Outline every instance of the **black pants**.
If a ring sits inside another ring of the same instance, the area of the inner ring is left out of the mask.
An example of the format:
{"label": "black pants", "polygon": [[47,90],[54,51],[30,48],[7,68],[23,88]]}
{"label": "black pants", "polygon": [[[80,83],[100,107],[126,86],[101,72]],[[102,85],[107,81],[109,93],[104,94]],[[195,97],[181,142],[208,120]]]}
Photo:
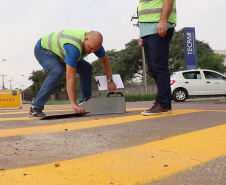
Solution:
{"label": "black pants", "polygon": [[174,28],[169,28],[165,37],[161,37],[157,34],[150,35],[143,37],[143,43],[145,55],[146,63],[147,64],[149,73],[154,77],[157,87],[158,90],[155,104],[159,104],[164,108],[172,109],[171,108],[171,102],[172,100],[170,82],[170,75],[168,66],[169,54],[169,43],[172,37],[174,32]]}

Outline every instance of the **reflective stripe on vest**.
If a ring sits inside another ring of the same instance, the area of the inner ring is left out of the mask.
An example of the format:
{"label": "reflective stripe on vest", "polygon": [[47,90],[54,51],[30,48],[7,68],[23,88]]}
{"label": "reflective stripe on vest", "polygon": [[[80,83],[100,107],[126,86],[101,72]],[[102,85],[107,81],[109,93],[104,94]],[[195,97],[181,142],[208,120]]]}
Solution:
{"label": "reflective stripe on vest", "polygon": [[140,0],[140,4],[142,2],[147,2],[147,3],[153,0]]}
{"label": "reflective stripe on vest", "polygon": [[73,36],[62,34],[61,38],[62,36],[62,38],[66,38],[74,41],[78,43],[81,47],[82,49],[83,45],[83,42],[78,38]]}
{"label": "reflective stripe on vest", "polygon": [[[155,9],[149,9],[143,10],[138,12],[138,16],[145,15],[146,14],[157,13],[161,13],[162,12],[162,8],[157,8]],[[172,11],[172,13],[176,13],[176,8],[173,8]]]}
{"label": "reflective stripe on vest", "polygon": [[54,33],[52,33],[49,35],[48,42],[48,46],[49,50],[52,50],[52,37]]}
{"label": "reflective stripe on vest", "polygon": [[64,52],[62,47],[61,46],[60,41],[62,34],[64,30],[63,30],[59,32],[57,39],[57,44],[59,48],[60,53],[63,57],[64,59],[65,57]]}

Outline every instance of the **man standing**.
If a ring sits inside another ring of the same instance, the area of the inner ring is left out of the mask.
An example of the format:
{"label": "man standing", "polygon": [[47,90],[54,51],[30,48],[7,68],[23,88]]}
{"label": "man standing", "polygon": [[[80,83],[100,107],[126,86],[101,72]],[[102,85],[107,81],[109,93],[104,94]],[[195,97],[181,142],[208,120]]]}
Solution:
{"label": "man standing", "polygon": [[103,38],[100,32],[94,31],[89,32],[89,31],[74,29],[67,29],[69,30],[58,31],[45,36],[39,40],[35,47],[34,53],[36,58],[40,64],[49,75],[45,80],[35,99],[34,103],[33,103],[29,113],[30,117],[35,117],[40,118],[46,116],[42,111],[46,102],[47,102],[56,86],[63,74],[64,69],[66,69],[66,85],[68,96],[72,106],[73,110],[77,113],[84,114],[85,110],[76,103],[76,95],[75,91],[76,87],[76,83],[75,74],[78,73],[80,77],[80,84],[82,95],[80,102],[85,99],[89,99],[91,95],[92,71],[92,65],[83,59],[84,55],[88,54],[93,53],[100,59],[103,65],[106,75],[108,82],[108,87],[109,91],[113,91],[115,94],[116,85],[112,79],[112,67],[109,59],[102,45]]}
{"label": "man standing", "polygon": [[172,37],[174,32],[174,28],[176,24],[176,0],[140,0],[138,11],[138,16],[140,32],[140,38],[138,42],[139,45],[144,47],[145,58],[148,68],[149,73],[154,77],[158,90],[156,100],[153,107],[144,111],[140,114],[146,115],[167,114],[172,112],[171,101],[172,101],[170,83],[170,75],[168,67],[169,43]]}

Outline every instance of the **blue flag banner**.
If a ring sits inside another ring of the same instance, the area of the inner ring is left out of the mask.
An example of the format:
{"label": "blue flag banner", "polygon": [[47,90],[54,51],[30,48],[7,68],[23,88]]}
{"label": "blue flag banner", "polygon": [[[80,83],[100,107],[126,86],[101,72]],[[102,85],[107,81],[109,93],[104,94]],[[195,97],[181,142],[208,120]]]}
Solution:
{"label": "blue flag banner", "polygon": [[197,65],[196,48],[196,43],[195,32],[195,28],[191,27],[185,27],[184,29],[185,45],[186,61],[186,66],[187,70],[192,69],[197,69]]}

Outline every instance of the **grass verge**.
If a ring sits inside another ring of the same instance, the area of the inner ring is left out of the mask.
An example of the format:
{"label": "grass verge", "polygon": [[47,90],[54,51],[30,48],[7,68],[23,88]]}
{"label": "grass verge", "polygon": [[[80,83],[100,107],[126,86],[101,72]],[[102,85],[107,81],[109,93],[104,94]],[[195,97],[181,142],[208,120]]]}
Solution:
{"label": "grass verge", "polygon": [[[125,96],[125,101],[128,102],[142,101],[146,101],[155,100],[156,96],[156,94],[146,95],[141,95],[143,94],[136,95],[128,94],[126,95]],[[49,101],[45,104],[48,105],[53,105],[66,104],[70,104],[70,101],[68,100],[52,100],[50,101]]]}

